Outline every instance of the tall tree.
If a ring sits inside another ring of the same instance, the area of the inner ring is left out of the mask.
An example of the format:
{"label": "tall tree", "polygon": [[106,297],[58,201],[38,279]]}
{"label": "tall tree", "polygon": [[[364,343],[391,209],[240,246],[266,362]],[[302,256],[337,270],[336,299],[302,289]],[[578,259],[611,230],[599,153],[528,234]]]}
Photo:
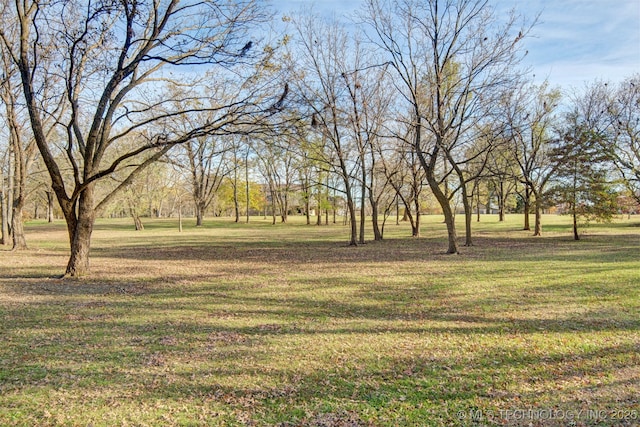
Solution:
{"label": "tall tree", "polygon": [[495,100],[502,87],[513,83],[515,68],[520,58],[520,43],[530,27],[518,27],[518,19],[513,13],[502,23],[486,0],[367,0],[366,21],[372,29],[374,42],[386,55],[396,72],[398,87],[410,109],[406,121],[414,127],[414,140],[412,145],[425,171],[427,181],[443,211],[448,233],[448,253],[458,253],[457,236],[451,199],[439,170],[444,159],[459,177],[463,200],[467,199],[465,180],[461,176],[460,162],[464,160],[467,142],[472,140],[470,132],[482,117],[483,109]]}
{"label": "tall tree", "polygon": [[511,142],[507,134],[502,137],[502,141],[497,144],[494,150],[490,153],[487,164],[487,172],[485,180],[487,184],[488,191],[487,198],[487,207],[488,209],[494,197],[497,202],[499,221],[502,222],[505,220],[506,207],[508,198],[516,191],[516,187],[519,181],[519,170],[517,162],[514,158],[514,153],[511,149]]}
{"label": "tall tree", "polygon": [[552,144],[557,136],[553,133],[558,126],[559,117],[557,113],[560,103],[560,90],[550,88],[546,82],[541,85],[523,85],[520,89],[508,95],[506,117],[513,158],[520,169],[519,178],[524,186],[524,198],[525,230],[529,229],[529,216],[530,196],[534,196],[535,210],[535,219],[534,236],[540,236],[542,232],[541,216],[545,201],[545,192],[558,167],[558,163],[553,161],[551,154]]}
{"label": "tall tree", "polygon": [[288,220],[288,215],[290,208],[290,200],[294,183],[298,174],[295,150],[289,149],[288,144],[292,142],[291,135],[285,134],[281,139],[280,143],[276,144],[273,140],[268,140],[255,143],[261,143],[257,156],[261,173],[267,182],[271,198],[273,224],[275,224],[277,212],[279,213],[281,222],[285,224]]}
{"label": "tall tree", "polygon": [[233,166],[229,160],[234,144],[233,137],[204,135],[185,142],[184,147],[188,163],[188,169],[191,180],[192,195],[196,214],[196,226],[202,226],[205,212],[212,202],[223,181],[233,170]]}
{"label": "tall tree", "polygon": [[381,145],[375,145],[379,151],[380,165],[389,183],[393,188],[397,197],[402,203],[404,207],[404,220],[409,220],[412,230],[412,237],[420,237],[420,228],[421,210],[420,197],[424,187],[424,172],[420,164],[415,151],[411,148],[413,139],[412,134],[414,127],[403,124],[401,119],[395,122],[402,130],[398,131],[389,130],[392,135],[392,145],[386,149]]}
{"label": "tall tree", "polygon": [[[32,133],[52,181],[52,187],[66,220],[71,250],[65,275],[78,276],[88,272],[90,242],[95,218],[121,190],[127,186],[142,170],[165,154],[171,147],[208,134],[230,132],[235,125],[245,125],[267,109],[265,105],[256,105],[258,86],[244,84],[255,75],[255,65],[262,53],[257,47],[259,41],[249,38],[252,27],[268,18],[256,0],[221,1],[209,0],[194,2],[176,0],[156,1],[94,1],[43,2],[26,0],[13,3],[3,16],[17,23],[18,40],[13,40],[3,25],[0,29],[0,39],[19,69],[24,97],[29,114]],[[237,96],[222,103],[207,99],[214,82],[181,75],[182,90],[176,95],[165,82],[181,70],[204,70],[210,68],[233,69],[239,80]],[[64,158],[56,156],[54,141],[47,137],[43,120],[52,113],[44,108],[39,89],[53,75],[62,76],[54,108],[62,104],[68,107],[68,113],[59,124],[64,137],[63,150]],[[202,100],[198,109],[216,112],[215,120],[196,123],[187,131],[172,124],[180,122],[179,117],[192,114],[195,97]],[[128,176],[112,191],[96,199],[96,187],[115,171],[128,170]],[[135,146],[123,146],[120,142],[132,134],[139,143]],[[72,180],[65,179],[61,170],[68,167],[73,171]],[[278,97],[272,96],[270,104]]]}
{"label": "tall tree", "polygon": [[608,153],[604,152],[602,141],[606,137],[579,122],[578,116],[574,114],[567,118],[567,129],[563,131],[564,135],[558,141],[551,153],[552,161],[558,164],[553,180],[554,184],[550,191],[555,197],[555,202],[567,204],[568,212],[572,217],[574,240],[580,240],[579,225],[582,221],[609,221],[616,211],[616,201],[617,195],[608,179],[608,170],[610,166]]}
{"label": "tall tree", "polygon": [[[608,125],[604,130],[608,137],[603,141],[609,148],[609,154],[615,166],[628,190],[629,194],[640,204],[640,74],[636,74],[627,78],[615,87],[610,89],[609,85],[597,84],[587,91],[592,92],[591,97],[603,97],[603,86],[609,94],[606,99],[606,121]],[[588,103],[589,93],[584,98],[582,104]],[[583,109],[583,116],[589,113]],[[597,104],[602,105],[599,101]]]}
{"label": "tall tree", "polygon": [[[9,170],[7,176],[8,184],[11,194],[8,200],[7,219],[8,233],[11,237],[13,250],[27,249],[27,245],[23,225],[23,211],[26,205],[28,196],[27,179],[36,160],[38,152],[35,139],[33,137],[28,124],[28,115],[22,102],[19,71],[10,54],[7,50],[0,46],[0,66],[3,72],[0,81],[0,100],[4,106],[4,120],[8,134],[8,151],[6,152]],[[55,129],[52,125],[62,114],[60,107],[57,111],[52,109],[49,116],[43,120],[44,130],[49,137]],[[42,95],[42,99],[46,106],[52,90],[55,90],[55,83],[58,79],[52,76],[48,81],[43,83],[39,88]],[[14,38],[17,31],[13,22],[8,22],[6,28]]]}
{"label": "tall tree", "polygon": [[345,61],[350,55],[349,34],[336,22],[326,22],[313,15],[301,15],[293,20],[300,48],[297,66],[297,77],[294,82],[300,102],[307,112],[305,116],[310,118],[311,125],[327,150],[322,152],[323,156],[320,160],[324,162],[325,166],[340,177],[342,186],[341,190],[345,194],[350,226],[350,234],[349,245],[358,246],[356,206],[353,191],[353,176],[358,164],[352,161],[352,153],[358,154],[353,139],[346,128],[348,117],[345,113],[345,80],[342,76],[347,68]]}

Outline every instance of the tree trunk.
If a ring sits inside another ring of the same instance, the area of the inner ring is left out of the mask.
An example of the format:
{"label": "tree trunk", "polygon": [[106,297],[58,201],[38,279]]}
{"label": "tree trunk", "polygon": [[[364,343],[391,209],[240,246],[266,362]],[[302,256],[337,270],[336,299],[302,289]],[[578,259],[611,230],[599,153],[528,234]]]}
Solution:
{"label": "tree trunk", "polygon": [[248,146],[245,155],[245,182],[246,204],[246,223],[248,224],[250,221],[250,192],[249,169],[249,156],[250,152]]}
{"label": "tree trunk", "polygon": [[347,191],[347,206],[349,214],[351,232],[350,230],[350,241],[349,246],[358,246],[357,237],[357,231],[356,212],[354,202],[352,197],[350,193],[350,188]]}
{"label": "tree trunk", "polygon": [[463,205],[465,213],[465,246],[473,246],[472,237],[472,218],[473,214],[472,207],[472,196],[467,195],[466,184],[462,182],[462,193]]}
{"label": "tree trunk", "polygon": [[427,181],[443,212],[448,235],[448,245],[447,254],[458,254],[457,238],[455,226],[455,217],[446,192],[448,192],[446,182],[445,183],[445,192],[443,192],[434,174],[439,151],[438,147],[439,143],[436,144],[436,148],[430,154],[430,159],[428,163],[421,147],[421,127],[419,114],[415,131],[415,149],[419,160],[424,170]]}
{"label": "tree trunk", "polygon": [[374,241],[381,241],[383,238],[379,223],[378,214],[378,203],[371,197],[370,202],[372,210],[372,224],[374,236]]}
{"label": "tree trunk", "polygon": [[281,196],[282,203],[281,221],[282,223],[286,223],[288,219],[289,200],[288,199],[288,190],[285,190],[285,192],[283,196]]}
{"label": "tree trunk", "polygon": [[13,163],[13,156],[9,155],[8,174],[6,181],[6,195],[4,207],[5,211],[3,213],[3,227],[6,227],[6,234],[3,235],[5,245],[13,244],[13,211],[15,191],[14,189],[15,181],[14,175],[15,171]]}
{"label": "tree trunk", "polygon": [[403,220],[401,221],[409,221],[411,226],[412,232],[412,237],[419,237],[419,227],[417,227],[412,214],[411,213],[409,205],[408,206],[405,202],[405,207]]}
{"label": "tree trunk", "polygon": [[574,204],[572,209],[573,223],[573,228],[574,240],[578,241],[580,238],[578,231],[578,227],[577,214],[576,209]]}
{"label": "tree trunk", "polygon": [[51,223],[54,221],[54,205],[53,201],[54,199],[54,195],[52,191],[48,191],[46,192],[48,205],[47,214],[48,222]]}
{"label": "tree trunk", "polygon": [[5,196],[5,190],[0,192],[0,207],[1,211],[0,213],[2,217],[1,220],[1,245],[7,245],[10,239],[9,234],[9,212],[7,200]]}
{"label": "tree trunk", "polygon": [[22,218],[23,214],[24,200],[22,196],[18,196],[14,201],[14,205],[12,211],[12,219],[11,223],[12,235],[12,250],[22,250],[27,249],[27,245],[24,230],[23,222]]}
{"label": "tree trunk", "polygon": [[[420,202],[418,196],[416,195],[413,201],[414,201],[415,209],[416,209],[415,222],[411,221],[412,227],[412,237],[420,238],[420,219],[421,215],[420,210]],[[406,207],[407,211],[409,211],[409,207]],[[411,218],[411,215],[408,216]]]}
{"label": "tree trunk", "polygon": [[531,193],[529,187],[525,188],[524,207],[524,226],[523,230],[530,230],[530,222],[529,218],[530,206],[530,201]]}
{"label": "tree trunk", "polygon": [[498,205],[499,221],[501,222],[505,221],[505,214],[506,196],[504,188],[504,182],[501,180],[499,184],[500,188],[500,193],[498,201],[499,207]]}
{"label": "tree trunk", "polygon": [[236,179],[234,183],[233,194],[234,203],[235,223],[239,223],[240,219],[239,200],[238,200],[237,179]]}
{"label": "tree trunk", "polygon": [[359,244],[365,244],[365,233],[366,211],[365,203],[366,199],[366,170],[364,166],[364,161],[362,161],[362,170],[363,168],[362,177],[362,181],[360,191],[361,191],[360,198],[361,205],[360,208],[360,223],[359,240]]}
{"label": "tree trunk", "polygon": [[447,254],[454,254],[458,253],[457,236],[455,226],[455,217],[453,212],[449,204],[447,198],[447,203],[442,206],[445,218],[445,222],[447,227],[448,237],[448,245]]}
{"label": "tree trunk", "polygon": [[198,227],[202,226],[205,207],[204,206],[204,202],[198,201],[197,200],[195,204],[196,222],[196,227]]}
{"label": "tree trunk", "polygon": [[135,230],[138,231],[144,230],[144,226],[141,220],[139,215],[133,211],[131,211],[131,215],[134,221]]}
{"label": "tree trunk", "polygon": [[438,201],[443,212],[445,225],[446,224],[448,236],[448,245],[447,254],[454,254],[458,253],[457,237],[455,225],[455,217],[448,198],[440,188],[435,178],[431,169],[426,172],[427,180],[431,188],[434,195]]}
{"label": "tree trunk", "polygon": [[335,189],[334,190],[333,199],[331,205],[332,203],[333,222],[333,224],[336,224],[337,208],[336,203],[337,197]]}
{"label": "tree trunk", "polygon": [[542,232],[541,224],[542,206],[542,200],[536,194],[535,209],[535,221],[534,236],[541,236]]}
{"label": "tree trunk", "polygon": [[14,182],[11,221],[12,251],[27,249],[27,245],[23,225],[23,211],[25,203],[26,191],[26,160],[24,157],[24,153],[20,147],[14,151],[19,151],[14,161]]}
{"label": "tree trunk", "polygon": [[70,234],[71,250],[70,258],[67,265],[65,276],[72,277],[77,277],[85,275],[89,272],[89,256],[91,237],[95,220],[95,211],[93,205],[93,200],[94,184],[91,184],[81,192],[78,202],[77,219],[74,212],[66,212],[68,230]]}
{"label": "tree trunk", "polygon": [[271,207],[272,225],[275,225],[277,221],[276,210],[276,195],[274,190],[272,186],[270,189],[272,203],[271,201]]}
{"label": "tree trunk", "polygon": [[309,225],[311,224],[310,215],[310,199],[308,193],[307,194],[305,197],[305,210],[306,224]]}

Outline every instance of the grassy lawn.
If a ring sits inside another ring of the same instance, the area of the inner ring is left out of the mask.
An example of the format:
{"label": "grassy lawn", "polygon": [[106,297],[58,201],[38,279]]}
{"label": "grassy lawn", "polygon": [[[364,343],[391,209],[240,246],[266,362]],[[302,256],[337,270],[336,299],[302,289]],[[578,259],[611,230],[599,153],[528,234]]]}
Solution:
{"label": "grassy lawn", "polygon": [[461,255],[446,255],[445,229],[440,217],[426,217],[421,239],[411,239],[407,225],[387,224],[384,241],[353,248],[347,246],[347,228],[340,225],[306,226],[296,217],[293,224],[273,226],[257,217],[249,225],[208,218],[203,228],[188,226],[179,234],[176,220],[145,220],[145,231],[134,232],[131,220],[99,220],[93,238],[90,277],[78,280],[58,279],[67,261],[67,236],[64,223],[27,222],[28,252],[0,251],[0,425],[139,426],[299,426],[638,425],[640,421],[640,217],[619,219],[611,225],[590,227],[581,242],[572,242],[568,217],[543,217],[543,238],[521,230],[521,216],[511,216],[504,224],[489,216],[475,224],[475,247],[461,247]]}

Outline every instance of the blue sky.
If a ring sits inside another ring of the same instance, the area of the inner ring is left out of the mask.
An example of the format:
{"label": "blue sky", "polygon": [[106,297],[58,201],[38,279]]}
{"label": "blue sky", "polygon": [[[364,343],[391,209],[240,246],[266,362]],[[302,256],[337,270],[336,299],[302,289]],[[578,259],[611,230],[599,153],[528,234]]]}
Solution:
{"label": "blue sky", "polygon": [[[541,13],[538,25],[534,28],[532,36],[524,42],[529,53],[524,61],[524,65],[531,67],[537,81],[547,78],[551,84],[561,86],[564,90],[579,89],[586,83],[599,79],[618,81],[634,73],[640,73],[640,0],[489,0],[501,8],[514,8],[529,18]],[[326,14],[347,15],[358,9],[361,3],[359,0],[273,0],[273,5],[279,12],[284,13],[310,7],[313,3],[316,12]]]}

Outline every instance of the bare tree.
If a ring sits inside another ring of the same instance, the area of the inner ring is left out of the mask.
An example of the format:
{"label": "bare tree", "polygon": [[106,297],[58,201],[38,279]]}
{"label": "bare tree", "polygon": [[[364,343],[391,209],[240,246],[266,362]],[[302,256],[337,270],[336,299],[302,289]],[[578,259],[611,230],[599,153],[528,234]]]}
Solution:
{"label": "bare tree", "polygon": [[205,213],[216,195],[224,179],[231,173],[233,166],[227,158],[230,154],[234,143],[232,137],[204,135],[187,141],[184,146],[188,164],[188,169],[191,179],[192,195],[196,213],[196,226],[202,226]]}
{"label": "bare tree", "polygon": [[[77,1],[43,3],[36,1],[15,2],[5,15],[17,22],[18,41],[13,40],[3,26],[0,30],[0,39],[19,69],[23,92],[34,138],[52,181],[52,186],[66,220],[72,250],[65,275],[78,276],[88,272],[90,240],[95,219],[121,189],[125,188],[142,170],[165,154],[171,147],[208,134],[230,132],[237,126],[255,122],[256,114],[264,114],[277,98],[257,97],[258,86],[244,83],[255,82],[256,66],[264,53],[250,37],[251,27],[268,19],[256,0],[221,1],[217,0],[190,1],[102,1],[88,2]],[[52,76],[60,77],[59,95],[51,105],[68,105],[68,113],[58,124],[65,141],[58,145],[46,135],[44,121],[52,112],[42,108],[40,85]],[[192,78],[212,67],[232,70],[239,81],[237,96],[222,103],[207,98],[215,82]],[[127,177],[112,191],[97,200],[96,188],[105,177],[123,168],[128,171]],[[216,113],[215,120],[196,123],[187,131],[175,125],[181,116],[190,115],[195,108]],[[180,80],[185,83],[179,92],[171,91],[166,81],[178,70],[191,71],[191,75],[181,73]],[[132,135],[138,142],[137,146],[122,145],[121,141]],[[71,181],[65,179],[61,170],[68,166],[74,173]],[[197,107],[193,107],[195,98],[203,100]],[[57,155],[58,151],[64,153],[64,163]],[[266,101],[256,106],[256,98]]]}
{"label": "bare tree", "polygon": [[272,140],[255,141],[259,146],[257,153],[260,172],[267,182],[271,199],[273,224],[276,224],[276,216],[279,212],[281,222],[286,223],[288,219],[291,197],[295,180],[298,175],[296,152],[287,145],[293,142],[290,135],[285,134],[277,144]]}
{"label": "bare tree", "polygon": [[640,74],[635,74],[616,84],[604,82],[595,82],[586,87],[584,92],[574,97],[573,101],[575,112],[588,128],[607,136],[601,140],[604,149],[608,154],[628,191],[630,196],[640,203]]}
{"label": "bare tree", "polygon": [[365,244],[365,232],[366,202],[368,201],[371,208],[372,224],[374,235],[374,240],[382,240],[382,234],[379,222],[379,205],[385,189],[389,183],[387,178],[378,179],[386,175],[376,173],[380,169],[376,167],[383,150],[379,147],[383,144],[383,130],[389,119],[393,93],[389,74],[387,73],[388,63],[384,63],[371,54],[367,54],[364,47],[357,36],[355,36],[351,56],[352,60],[345,59],[342,74],[349,100],[347,109],[348,127],[356,144],[359,161],[359,179],[361,188],[360,201],[360,223],[359,244]]}
{"label": "bare tree", "polygon": [[405,131],[394,130],[390,127],[387,131],[392,135],[390,147],[384,148],[381,144],[375,147],[381,151],[379,156],[381,168],[400,201],[404,206],[404,220],[409,220],[412,230],[412,237],[420,237],[420,230],[421,208],[420,199],[424,186],[425,179],[424,172],[412,147],[414,127],[403,124],[401,119],[395,123]]}
{"label": "bare tree", "polygon": [[[444,177],[449,172],[446,166],[438,175],[438,169],[444,159],[459,177],[462,193],[467,189],[458,164],[463,161],[467,142],[474,140],[470,133],[482,116],[483,109],[490,104],[504,86],[512,83],[516,65],[520,57],[519,50],[521,42],[530,27],[518,27],[518,19],[513,13],[502,23],[486,0],[367,0],[364,18],[374,32],[373,42],[385,53],[396,71],[399,91],[410,108],[406,121],[414,127],[414,140],[412,145],[425,171],[427,181],[443,211],[448,232],[448,253],[458,253],[454,213]],[[468,195],[462,194],[464,201]]]}
{"label": "bare tree", "polygon": [[27,249],[23,226],[23,211],[26,201],[28,169],[35,159],[36,149],[34,141],[25,130],[18,113],[17,95],[12,84],[12,76],[8,75],[1,83],[0,90],[0,97],[5,107],[5,122],[9,130],[7,158],[9,171],[8,176],[8,190],[11,194],[9,208],[7,212],[8,231],[11,237],[13,250]]}
{"label": "bare tree", "polygon": [[[28,198],[27,179],[35,163],[38,153],[35,139],[30,131],[28,117],[21,95],[20,78],[17,66],[12,60],[9,52],[0,45],[0,55],[2,74],[0,81],[0,100],[4,106],[4,120],[8,133],[7,137],[8,141],[6,156],[8,170],[7,179],[10,196],[7,200],[8,206],[6,212],[7,232],[11,237],[13,250],[27,249],[27,244],[23,227],[23,212]],[[50,115],[43,120],[44,130],[49,137],[55,129],[52,125],[62,113],[62,109],[50,110]],[[56,78],[52,77],[49,81],[43,83],[39,88],[45,107],[49,99],[51,90],[55,87]],[[14,22],[4,22],[5,28],[15,37],[16,28]]]}
{"label": "bare tree", "polygon": [[509,108],[506,114],[508,126],[508,132],[512,147],[513,158],[520,169],[519,178],[525,187],[524,192],[525,230],[529,229],[529,214],[530,198],[531,194],[535,201],[535,219],[534,236],[540,236],[542,231],[541,216],[545,201],[545,192],[558,167],[557,163],[552,160],[551,152],[552,148],[551,142],[558,136],[554,134],[558,119],[557,113],[560,99],[560,91],[549,88],[547,83],[537,86],[532,84],[524,86],[519,90],[511,93],[507,102]]}
{"label": "bare tree", "polygon": [[349,245],[357,246],[358,242],[355,201],[353,191],[353,176],[358,164],[351,160],[351,153],[356,152],[353,139],[346,127],[348,123],[348,116],[345,112],[345,59],[350,55],[349,37],[346,31],[336,22],[328,23],[313,15],[300,15],[294,21],[300,47],[297,74],[294,84],[302,106],[308,110],[307,117],[311,117],[310,124],[323,142],[322,146],[328,149],[319,160],[323,161],[328,169],[340,177],[347,204],[350,227]]}
{"label": "bare tree", "polygon": [[519,182],[519,169],[517,166],[517,162],[513,157],[514,152],[510,149],[509,140],[504,138],[503,143],[499,143],[496,148],[490,153],[487,164],[487,169],[486,180],[488,189],[487,202],[487,209],[489,209],[491,200],[495,197],[497,201],[498,214],[500,222],[504,221],[505,217],[507,200],[511,194],[515,192],[517,183]]}

